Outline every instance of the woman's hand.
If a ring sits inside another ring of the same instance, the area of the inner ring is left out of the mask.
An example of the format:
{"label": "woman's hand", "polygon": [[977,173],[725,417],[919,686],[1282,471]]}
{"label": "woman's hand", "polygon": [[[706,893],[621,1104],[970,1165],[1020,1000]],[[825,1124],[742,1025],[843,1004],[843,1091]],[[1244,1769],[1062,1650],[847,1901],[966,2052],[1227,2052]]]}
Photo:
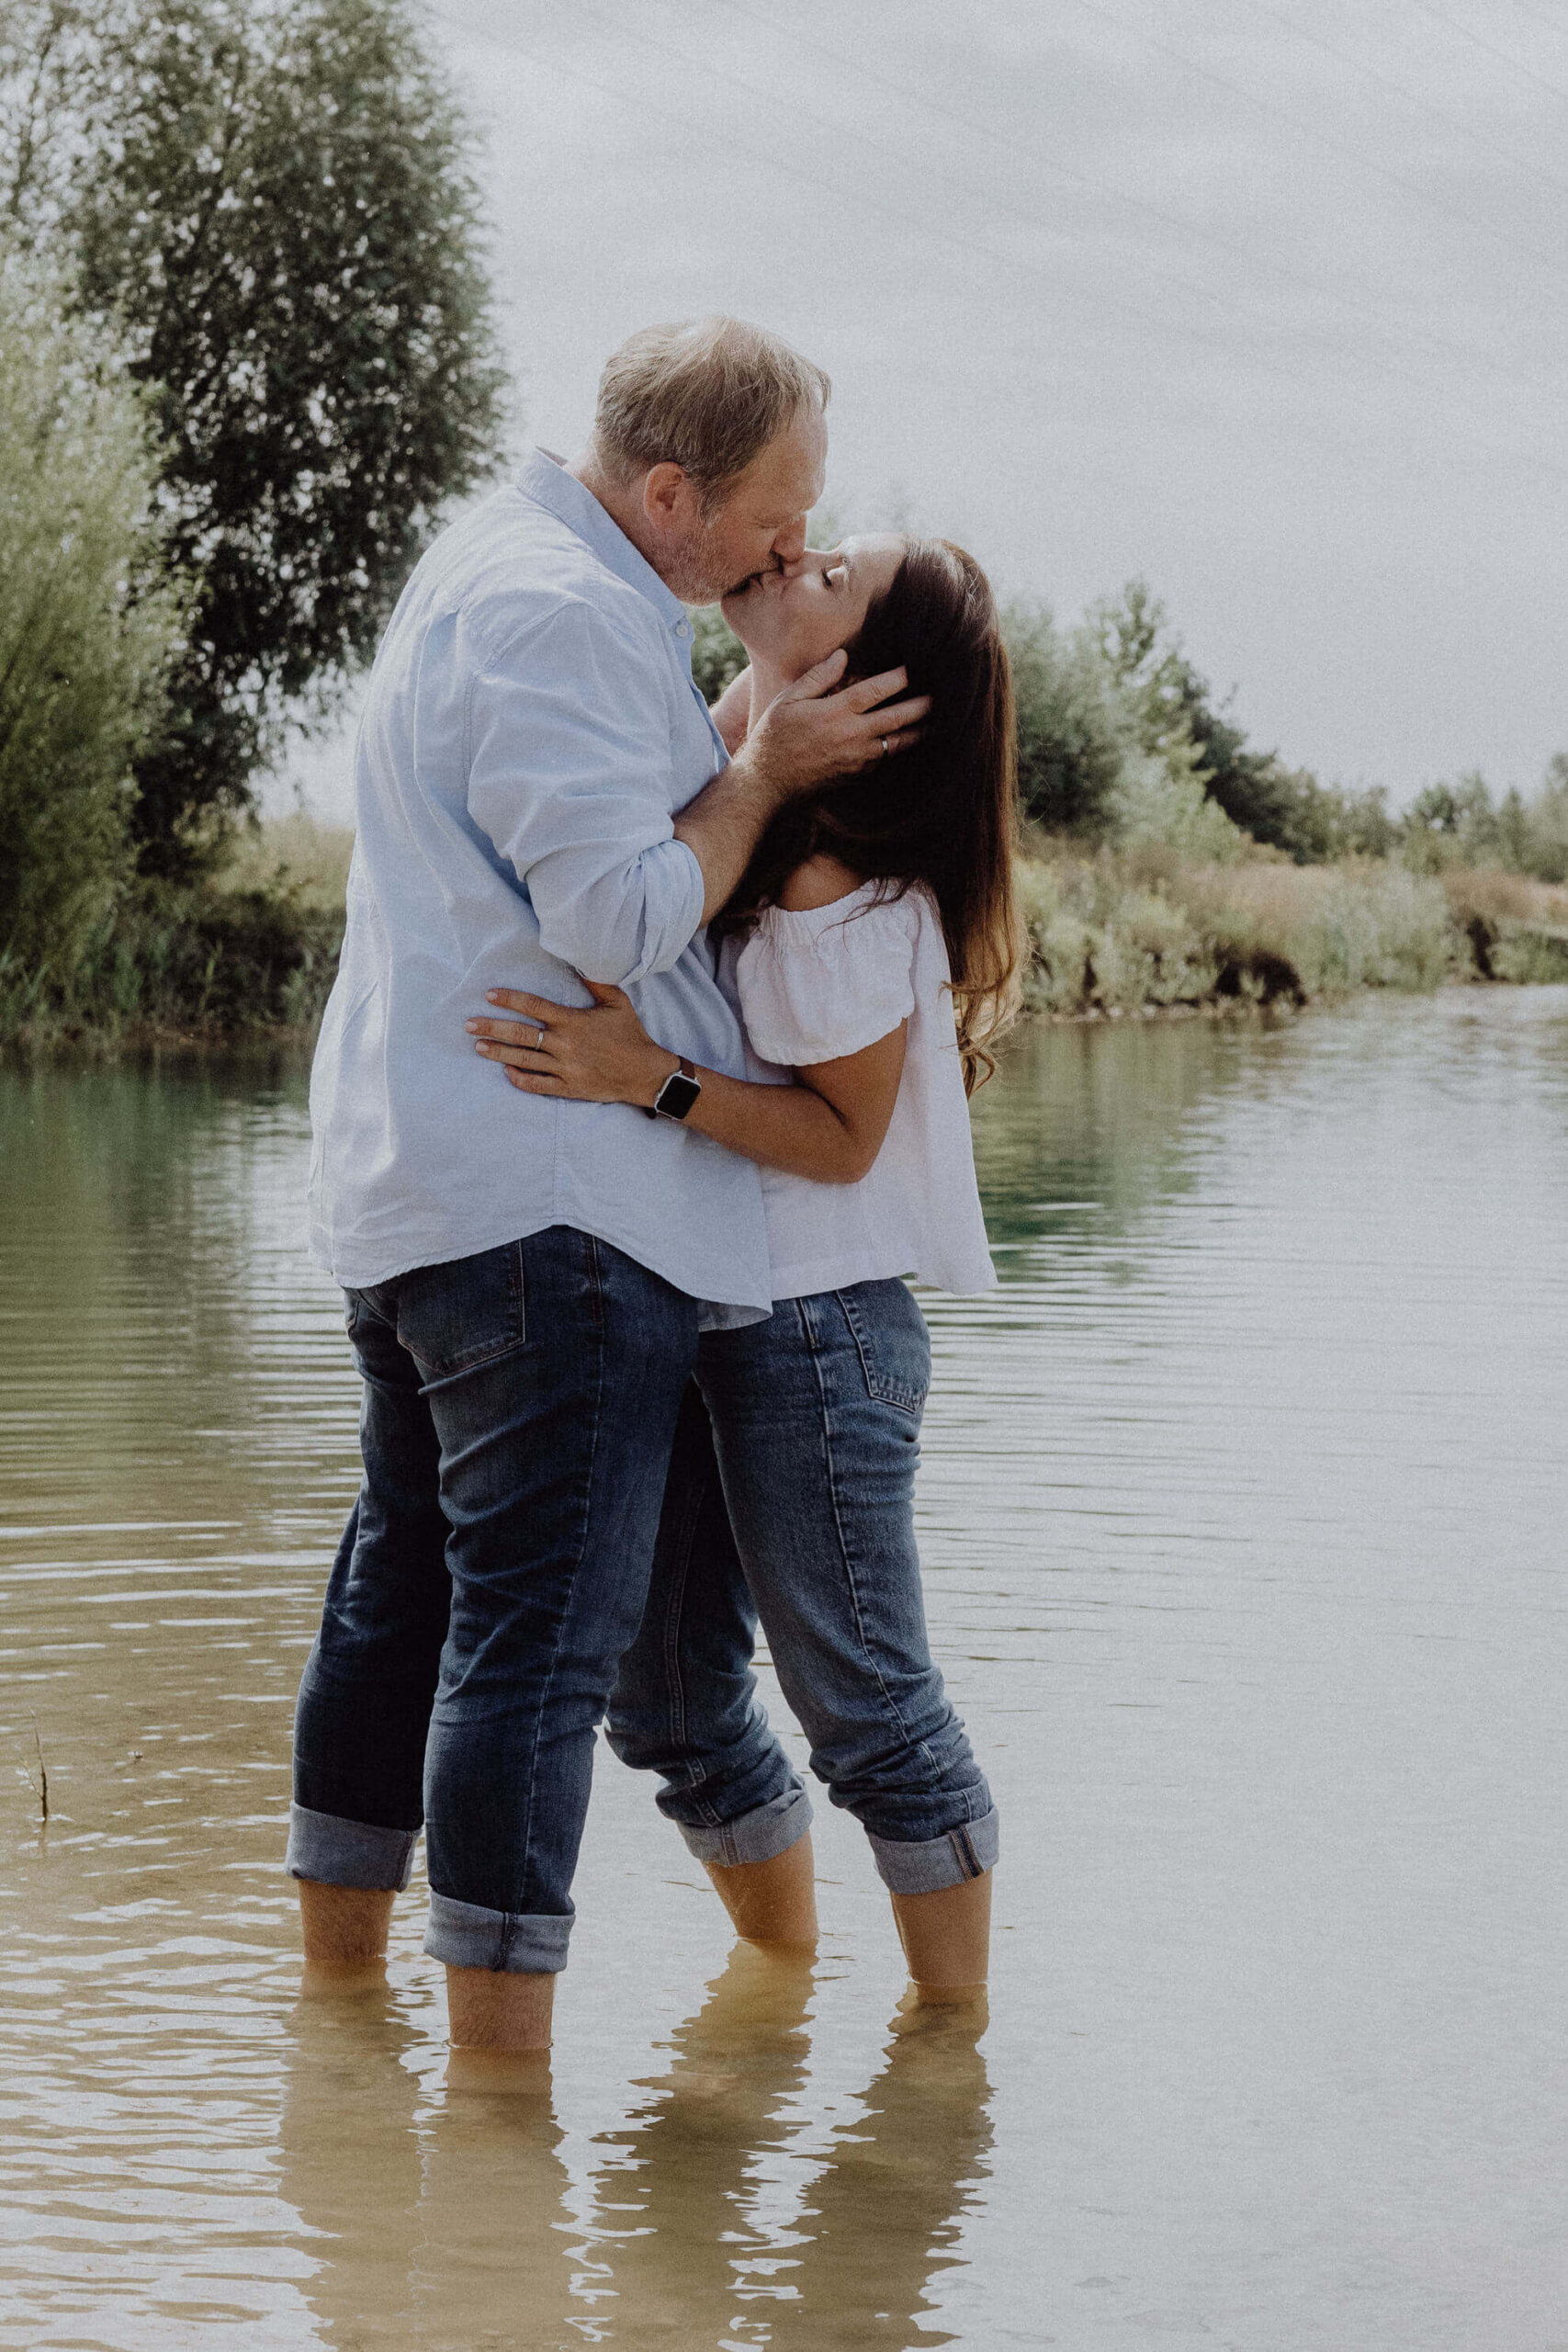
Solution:
{"label": "woman's hand", "polygon": [[625,991],[589,980],[584,982],[595,1000],[592,1007],[572,1009],[517,989],[488,990],[486,1001],[523,1016],[520,1021],[476,1017],[466,1023],[479,1054],[502,1065],[509,1081],[522,1091],[581,1101],[626,1102],[650,1109],[662,1084],[680,1066],[678,1057],[651,1043]]}
{"label": "woman's hand", "polygon": [[[871,1168],[885,1139],[897,1095],[905,1053],[906,1023],[853,1055],[811,1067],[806,1081],[780,1084],[738,1080],[700,1068],[701,1093],[687,1116],[687,1128],[759,1163],[830,1183],[857,1182]],[[479,1017],[466,1023],[479,1055],[501,1064],[509,1081],[522,1091],[581,1101],[626,1102],[651,1110],[663,1082],[680,1067],[679,1057],[649,1041],[627,997],[617,988],[584,981],[595,1001],[590,1008],[570,1008],[520,990],[489,990],[487,1001],[522,1018]]]}

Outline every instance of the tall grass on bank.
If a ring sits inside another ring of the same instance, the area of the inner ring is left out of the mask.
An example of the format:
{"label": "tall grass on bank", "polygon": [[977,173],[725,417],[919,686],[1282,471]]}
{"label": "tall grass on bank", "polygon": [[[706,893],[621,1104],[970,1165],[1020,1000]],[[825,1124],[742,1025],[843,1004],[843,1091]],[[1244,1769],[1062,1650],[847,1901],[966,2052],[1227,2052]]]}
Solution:
{"label": "tall grass on bank", "polygon": [[1568,980],[1568,887],[1550,885],[1512,871],[1452,865],[1440,875],[1452,924],[1462,939],[1478,978],[1524,983]]}
{"label": "tall grass on bank", "polygon": [[1362,859],[1311,867],[1264,860],[1223,864],[1183,861],[1164,847],[1091,854],[1053,842],[1024,862],[1021,888],[1032,954],[1027,1000],[1038,1010],[1065,1014],[1221,1003],[1331,1001],[1365,988],[1428,990],[1448,978],[1568,979],[1568,892],[1499,874],[1451,873],[1439,881],[1388,862]]}
{"label": "tall grass on bank", "polygon": [[216,870],[186,883],[133,880],[69,965],[56,970],[0,955],[0,1040],[34,1046],[73,1041],[97,1047],[170,1037],[210,1041],[262,1031],[309,1035],[318,1021],[334,976],[344,924],[344,894],[353,834],[299,816],[239,832]]}
{"label": "tall grass on bank", "polygon": [[[1450,867],[1436,876],[1373,858],[1301,867],[1275,854],[1215,862],[1154,842],[1098,850],[1036,836],[1021,868],[1021,890],[1032,952],[1026,998],[1034,1011],[1060,1017],[1234,1005],[1330,1001],[1363,989],[1429,989],[1445,981],[1568,981],[1568,890],[1495,870]],[[94,1048],[173,1038],[215,1041],[267,1031],[310,1035],[335,975],[352,835],[300,815],[240,833],[210,876],[187,886],[133,885],[69,978],[58,981],[0,958],[0,1042],[35,1046],[74,1040]]]}

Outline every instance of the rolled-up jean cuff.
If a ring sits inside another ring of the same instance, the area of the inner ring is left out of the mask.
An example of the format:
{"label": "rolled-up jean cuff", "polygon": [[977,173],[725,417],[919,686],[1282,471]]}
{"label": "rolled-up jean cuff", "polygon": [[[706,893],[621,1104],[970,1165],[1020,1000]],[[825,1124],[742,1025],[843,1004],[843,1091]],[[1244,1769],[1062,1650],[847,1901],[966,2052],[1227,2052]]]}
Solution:
{"label": "rolled-up jean cuff", "polygon": [[999,1850],[999,1815],[995,1806],[987,1815],[932,1839],[918,1841],[893,1840],[868,1832],[878,1873],[893,1894],[914,1894],[941,1891],[980,1876],[996,1865]]}
{"label": "rolled-up jean cuff", "polygon": [[565,1969],[574,1915],[516,1915],[465,1903],[432,1891],[423,1952],[448,1966],[480,1969],[504,1973],[558,1973]]}
{"label": "rolled-up jean cuff", "polygon": [[728,1866],[770,1860],[785,1851],[808,1832],[814,1815],[806,1788],[798,1787],[727,1823],[716,1826],[678,1824],[689,1851],[703,1863]]}
{"label": "rolled-up jean cuff", "polygon": [[419,1832],[400,1830],[322,1814],[292,1803],[285,1865],[289,1876],[356,1890],[402,1892],[408,1884]]}

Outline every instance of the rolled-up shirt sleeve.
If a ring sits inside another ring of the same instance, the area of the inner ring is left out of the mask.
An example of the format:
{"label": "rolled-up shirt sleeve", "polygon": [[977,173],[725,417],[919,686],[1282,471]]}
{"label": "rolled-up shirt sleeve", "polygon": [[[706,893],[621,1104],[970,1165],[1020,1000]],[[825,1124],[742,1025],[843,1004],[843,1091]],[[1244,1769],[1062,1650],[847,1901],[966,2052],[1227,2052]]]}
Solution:
{"label": "rolled-up shirt sleeve", "polygon": [[625,986],[673,967],[701,925],[706,886],[695,854],[674,836],[671,734],[665,682],[648,650],[592,607],[574,601],[532,621],[476,662],[469,691],[468,798],[471,816],[514,870],[533,906],[546,951],[597,982]]}

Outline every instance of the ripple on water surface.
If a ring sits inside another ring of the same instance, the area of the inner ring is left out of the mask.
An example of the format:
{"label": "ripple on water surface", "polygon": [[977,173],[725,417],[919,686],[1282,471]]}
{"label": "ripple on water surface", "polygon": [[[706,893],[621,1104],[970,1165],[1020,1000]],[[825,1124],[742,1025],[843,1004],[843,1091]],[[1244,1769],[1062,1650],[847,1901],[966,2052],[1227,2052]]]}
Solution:
{"label": "ripple on water surface", "polygon": [[[1006,1811],[992,2025],[979,2051],[889,2040],[897,1958],[858,1831],[819,1807],[825,1946],[814,1977],[728,1966],[711,1895],[633,1777],[602,1757],[549,2104],[449,2100],[440,2087],[440,2015],[411,1895],[384,1999],[326,2013],[296,2007],[290,1897],[277,1872],[291,1698],[355,1471],[354,1397],[335,1294],[302,1257],[303,1071],[285,1062],[6,1073],[0,1080],[0,1634],[8,1848],[1,1951],[6,2179],[0,2341],[32,2347],[568,2346],[1139,2346],[1155,2334],[1270,2352],[1412,2346],[1542,2352],[1568,2342],[1562,2180],[1562,1430],[1568,1424],[1568,994],[1543,989],[1366,1005],[1281,1027],[1139,1024],[1032,1032],[977,1107],[977,1148],[1002,1287],[984,1301],[927,1300],[937,1361],[920,1493],[932,1636]],[[33,1819],[40,1750],[53,1817]]]}

